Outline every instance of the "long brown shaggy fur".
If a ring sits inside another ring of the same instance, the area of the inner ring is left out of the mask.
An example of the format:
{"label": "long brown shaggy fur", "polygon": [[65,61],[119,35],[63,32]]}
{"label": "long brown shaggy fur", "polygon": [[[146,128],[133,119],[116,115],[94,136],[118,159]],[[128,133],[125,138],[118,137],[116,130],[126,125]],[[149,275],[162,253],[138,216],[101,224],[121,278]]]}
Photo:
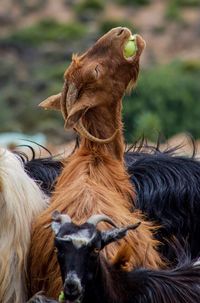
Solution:
{"label": "long brown shaggy fur", "polygon": [[[119,227],[141,221],[141,226],[135,231],[130,232],[123,241],[128,244],[131,250],[131,256],[128,266],[133,267],[143,266],[151,268],[161,267],[163,263],[156,249],[158,244],[153,235],[155,228],[151,223],[146,222],[140,212],[131,213],[134,197],[134,193],[123,163],[124,145],[122,131],[123,127],[121,119],[121,99],[128,84],[131,80],[136,81],[139,68],[139,57],[144,46],[141,38],[137,38],[141,45],[135,58],[132,62],[126,62],[121,51],[121,46],[131,34],[126,28],[121,36],[121,29],[117,28],[112,30],[98,41],[86,54],[79,58],[74,57],[71,65],[65,75],[65,82],[76,87],[78,101],[69,102],[70,96],[66,97],[68,125],[74,125],[81,116],[86,128],[91,134],[99,138],[109,138],[115,130],[119,130],[114,141],[108,144],[99,144],[82,137],[80,146],[64,165],[64,169],[58,181],[51,205],[36,221],[33,229],[32,242],[30,253],[30,286],[32,295],[43,289],[48,296],[57,298],[62,286],[59,268],[54,251],[53,235],[50,226],[52,212],[56,209],[63,213],[68,213],[75,223],[79,224],[84,223],[92,214],[107,214]],[[111,258],[118,252],[119,243],[113,243],[103,250],[106,258]],[[100,228],[107,228],[106,224],[101,223]],[[94,73],[95,68],[100,69],[98,73]]]}
{"label": "long brown shaggy fur", "polygon": [[113,257],[112,261],[112,265],[116,267],[114,268],[117,268],[125,270],[127,269],[128,271],[128,265],[130,261],[132,256],[132,252],[131,247],[127,244],[129,243],[123,243],[125,244],[121,245],[118,251],[114,257]]}
{"label": "long brown shaggy fur", "polygon": [[[51,223],[51,214],[56,208],[63,213],[67,213],[72,217],[74,222],[78,224],[83,223],[91,214],[104,213],[113,219],[117,226],[121,226],[135,223],[139,221],[143,222],[137,231],[129,232],[125,240],[131,248],[132,252],[132,256],[129,266],[146,266],[152,268],[157,268],[161,266],[162,262],[155,248],[157,243],[153,238],[152,230],[154,229],[151,225],[145,221],[139,212],[130,213],[131,201],[133,197],[132,189],[124,169],[118,162],[107,155],[99,157],[99,162],[96,161],[96,155],[93,155],[84,148],[80,148],[70,159],[66,165],[58,181],[56,191],[53,197],[51,206],[38,218],[34,227],[30,259],[31,287],[31,292],[34,293],[42,289],[46,291],[47,295],[56,298],[62,287],[62,283],[56,258],[54,251],[53,235],[50,227],[46,227]],[[111,244],[105,251],[106,257],[112,257],[118,252],[118,244]],[[99,227],[106,228],[105,223]]]}

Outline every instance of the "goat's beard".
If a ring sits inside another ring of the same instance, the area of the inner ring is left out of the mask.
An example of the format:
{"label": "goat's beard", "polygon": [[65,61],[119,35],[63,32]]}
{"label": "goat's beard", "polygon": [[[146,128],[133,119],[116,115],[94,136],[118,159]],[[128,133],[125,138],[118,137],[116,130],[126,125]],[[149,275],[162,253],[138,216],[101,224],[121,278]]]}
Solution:
{"label": "goat's beard", "polygon": [[64,294],[65,298],[62,302],[61,300],[61,303],[81,303],[82,302],[83,294],[83,290],[80,295],[75,299],[71,299],[70,301],[70,299],[66,299],[67,296],[65,295]]}
{"label": "goat's beard", "polygon": [[63,303],[81,303],[82,302],[81,295],[80,297],[74,300],[67,300],[61,302]]}

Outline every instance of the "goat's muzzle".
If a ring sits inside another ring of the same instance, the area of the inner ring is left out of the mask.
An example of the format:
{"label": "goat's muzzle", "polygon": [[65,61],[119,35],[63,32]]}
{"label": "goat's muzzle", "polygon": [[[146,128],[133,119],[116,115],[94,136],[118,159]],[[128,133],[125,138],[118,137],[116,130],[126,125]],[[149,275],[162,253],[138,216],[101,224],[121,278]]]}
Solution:
{"label": "goat's muzzle", "polygon": [[80,297],[81,297],[82,293],[82,289],[83,289],[81,285],[81,281],[79,280],[77,276],[75,278],[69,277],[65,280],[64,287],[64,295],[66,302],[77,302]]}

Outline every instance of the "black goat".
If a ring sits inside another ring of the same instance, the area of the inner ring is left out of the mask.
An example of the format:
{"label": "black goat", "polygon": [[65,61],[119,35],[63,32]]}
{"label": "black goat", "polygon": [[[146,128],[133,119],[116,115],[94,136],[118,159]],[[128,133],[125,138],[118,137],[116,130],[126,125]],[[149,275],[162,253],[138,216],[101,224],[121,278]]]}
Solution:
{"label": "black goat", "polygon": [[32,178],[39,184],[41,189],[48,195],[51,195],[54,189],[56,180],[61,171],[63,166],[61,161],[48,157],[50,158],[45,158],[33,159],[24,163],[25,169],[28,175]]}
{"label": "black goat", "polygon": [[34,179],[43,191],[43,192],[49,196],[50,196],[54,189],[57,177],[61,172],[63,165],[61,161],[60,160],[56,160],[47,149],[42,146],[38,145],[42,148],[49,153],[49,157],[41,158],[37,158],[36,155],[34,148],[28,145],[23,145],[27,147],[28,147],[31,152],[32,152],[32,156],[31,159],[23,152],[19,152],[15,151],[15,154],[17,154],[23,162],[24,168],[27,174],[33,179]]}
{"label": "black goat", "polygon": [[137,194],[137,198],[135,203],[135,207],[140,209],[146,215],[149,220],[152,220],[160,226],[160,228],[156,236],[160,241],[164,243],[160,248],[162,254],[169,259],[173,261],[174,257],[169,241],[174,238],[178,239],[181,244],[186,246],[187,250],[190,251],[192,259],[198,257],[200,253],[200,242],[198,241],[200,232],[200,162],[193,158],[174,155],[172,151],[166,152],[161,152],[158,150],[153,150],[153,154],[137,152],[130,152],[125,155],[128,171]]}
{"label": "black goat", "polygon": [[103,220],[114,225],[110,218],[104,215],[94,215],[85,223],[79,226],[72,223],[70,217],[56,212],[53,216],[52,228],[56,235],[55,240],[55,244],[57,251],[58,263],[59,261],[64,287],[64,302],[101,303],[175,303],[195,303],[199,302],[200,294],[200,264],[182,260],[180,265],[177,268],[169,270],[148,270],[143,268],[139,268],[129,272],[124,270],[121,266],[124,263],[123,256],[121,265],[119,258],[117,262],[109,265],[100,252],[105,246],[114,241],[121,239],[126,235],[127,231],[138,227],[139,223],[134,225],[121,228],[116,228],[105,231],[100,231],[96,229],[96,225]]}

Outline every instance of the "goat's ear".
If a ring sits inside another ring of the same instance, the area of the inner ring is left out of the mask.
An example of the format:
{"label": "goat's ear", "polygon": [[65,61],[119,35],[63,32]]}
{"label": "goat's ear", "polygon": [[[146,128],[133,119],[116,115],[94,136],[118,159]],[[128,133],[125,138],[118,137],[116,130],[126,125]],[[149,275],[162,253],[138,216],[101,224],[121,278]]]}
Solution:
{"label": "goat's ear", "polygon": [[74,127],[74,126],[80,118],[80,117],[86,113],[88,109],[92,108],[94,106],[95,102],[94,100],[85,96],[82,96],[79,101],[73,104],[68,111],[68,116],[66,121],[65,122],[65,128],[69,128]]}
{"label": "goat's ear", "polygon": [[90,97],[83,95],[83,96],[68,109],[68,116],[66,121],[65,122],[65,127],[68,128],[74,127],[74,126],[81,117],[86,114],[86,112],[90,109],[95,107],[99,105],[101,105],[101,100],[98,99],[97,96]]}
{"label": "goat's ear", "polygon": [[55,110],[59,110],[60,112],[61,108],[61,103],[60,105],[61,97],[61,93],[58,93],[60,94],[50,96],[39,104],[39,107],[41,107],[45,109]]}
{"label": "goat's ear", "polygon": [[127,232],[130,230],[135,230],[141,223],[142,222],[138,222],[138,223],[124,227],[120,228],[115,228],[111,230],[101,232],[101,238],[102,248],[103,248],[110,243],[114,242],[115,241],[119,240],[126,236]]}
{"label": "goat's ear", "polygon": [[53,221],[51,224],[51,227],[53,231],[55,234],[56,235],[57,235],[60,229],[61,225],[61,224],[62,223]]}

